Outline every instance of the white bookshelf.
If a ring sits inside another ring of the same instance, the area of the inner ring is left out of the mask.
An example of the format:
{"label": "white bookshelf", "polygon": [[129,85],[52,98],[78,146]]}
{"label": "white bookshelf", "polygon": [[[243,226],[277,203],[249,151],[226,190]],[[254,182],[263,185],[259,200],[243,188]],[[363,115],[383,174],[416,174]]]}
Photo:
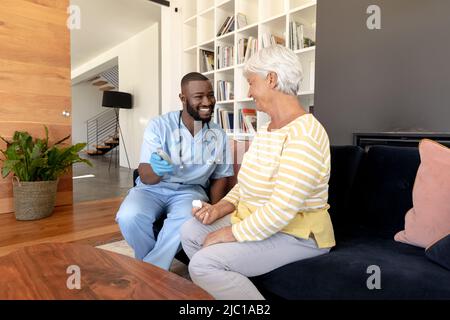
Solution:
{"label": "white bookshelf", "polygon": [[[285,45],[289,48],[290,22],[294,21],[303,25],[304,36],[316,42],[316,0],[182,0],[182,9],[183,28],[182,33],[183,43],[182,62],[183,74],[194,71],[201,72],[212,81],[217,96],[218,89],[217,84],[219,80],[232,82],[234,97],[228,100],[216,102],[216,112],[214,118],[217,122],[217,110],[222,109],[234,112],[234,128],[227,133],[237,139],[247,139],[252,137],[251,133],[239,131],[239,110],[243,108],[256,108],[252,98],[248,98],[248,85],[243,73],[243,63],[238,64],[238,44],[240,39],[252,37],[258,39],[258,49],[262,47],[263,34],[268,33],[285,39]],[[304,78],[299,92],[298,97],[304,107],[308,110],[314,103],[315,46],[293,50],[299,57],[302,65]],[[218,62],[217,50],[220,47],[233,46],[233,59],[230,65],[217,69]],[[214,52],[214,70],[206,72],[200,69],[201,50],[206,50]],[[233,31],[223,35],[217,36],[219,30],[228,16],[235,16],[235,27]],[[270,120],[267,114],[257,111],[257,125],[258,129]],[[237,29],[236,17],[238,13],[245,14],[247,21],[247,26]]]}

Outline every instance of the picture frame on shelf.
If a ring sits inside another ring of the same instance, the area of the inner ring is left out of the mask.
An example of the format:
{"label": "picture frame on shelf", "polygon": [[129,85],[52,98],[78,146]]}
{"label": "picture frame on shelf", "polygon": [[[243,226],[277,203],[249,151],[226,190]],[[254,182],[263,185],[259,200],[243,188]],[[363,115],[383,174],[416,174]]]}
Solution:
{"label": "picture frame on shelf", "polygon": [[242,13],[237,13],[236,17],[237,25],[237,29],[240,29],[246,27],[248,24],[246,15]]}

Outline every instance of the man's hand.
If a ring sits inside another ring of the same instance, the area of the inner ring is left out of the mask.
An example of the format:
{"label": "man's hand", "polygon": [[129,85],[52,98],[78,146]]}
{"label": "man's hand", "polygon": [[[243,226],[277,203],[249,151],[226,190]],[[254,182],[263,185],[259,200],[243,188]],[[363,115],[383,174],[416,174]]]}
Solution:
{"label": "man's hand", "polygon": [[152,153],[150,160],[150,164],[154,173],[158,176],[162,177],[163,176],[168,173],[172,173],[173,171],[173,166],[166,161],[161,158],[158,154],[154,153]]}
{"label": "man's hand", "polygon": [[202,208],[193,208],[192,211],[193,216],[202,223],[206,225],[208,225],[212,223],[221,217],[217,207],[216,205],[212,205],[208,203],[202,201]]}
{"label": "man's hand", "polygon": [[231,226],[227,226],[216,231],[209,233],[206,238],[203,244],[203,247],[205,247],[216,244],[220,243],[235,242],[236,240],[232,232],[232,228]]}

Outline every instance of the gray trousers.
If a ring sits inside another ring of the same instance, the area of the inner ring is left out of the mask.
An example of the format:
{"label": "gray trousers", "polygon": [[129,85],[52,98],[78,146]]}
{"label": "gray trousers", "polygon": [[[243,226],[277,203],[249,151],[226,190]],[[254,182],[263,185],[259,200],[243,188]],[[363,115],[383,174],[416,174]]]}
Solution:
{"label": "gray trousers", "polygon": [[315,257],[329,252],[330,248],[318,248],[314,239],[302,239],[280,232],[262,241],[221,243],[202,248],[202,244],[208,234],[223,227],[231,225],[229,214],[210,225],[204,225],[194,218],[186,222],[181,229],[181,239],[183,248],[190,259],[189,272],[193,282],[211,294],[214,298],[224,300],[261,300],[265,299],[248,278],[264,274],[287,264],[300,260]]}

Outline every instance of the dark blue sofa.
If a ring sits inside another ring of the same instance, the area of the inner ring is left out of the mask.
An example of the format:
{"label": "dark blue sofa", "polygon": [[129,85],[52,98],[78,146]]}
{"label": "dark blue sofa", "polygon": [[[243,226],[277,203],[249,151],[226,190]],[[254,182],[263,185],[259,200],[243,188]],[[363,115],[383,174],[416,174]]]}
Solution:
{"label": "dark blue sofa", "polygon": [[[292,263],[268,273],[251,279],[267,299],[450,299],[450,272],[426,258],[424,249],[400,243],[393,240],[395,233],[403,229],[405,213],[412,207],[412,190],[420,159],[417,148],[403,147],[372,146],[367,153],[361,148],[353,146],[333,146],[331,150],[331,171],[329,193],[330,213],[335,231],[337,245],[326,255]],[[367,281],[372,274],[368,272],[368,266],[377,265],[380,269],[381,289],[368,290]],[[186,262],[186,256],[178,254],[178,258]]]}
{"label": "dark blue sofa", "polygon": [[[332,161],[329,194],[330,212],[335,230],[337,246],[327,255],[293,263],[251,280],[270,298],[299,299],[450,299],[450,272],[426,258],[424,249],[400,243],[393,240],[395,233],[404,229],[404,216],[412,206],[412,190],[420,160],[418,148],[378,146],[371,147],[366,154],[360,147],[348,146],[332,147]],[[381,289],[368,290],[367,281],[372,273],[367,273],[367,268],[372,265],[379,266],[381,277]]]}

